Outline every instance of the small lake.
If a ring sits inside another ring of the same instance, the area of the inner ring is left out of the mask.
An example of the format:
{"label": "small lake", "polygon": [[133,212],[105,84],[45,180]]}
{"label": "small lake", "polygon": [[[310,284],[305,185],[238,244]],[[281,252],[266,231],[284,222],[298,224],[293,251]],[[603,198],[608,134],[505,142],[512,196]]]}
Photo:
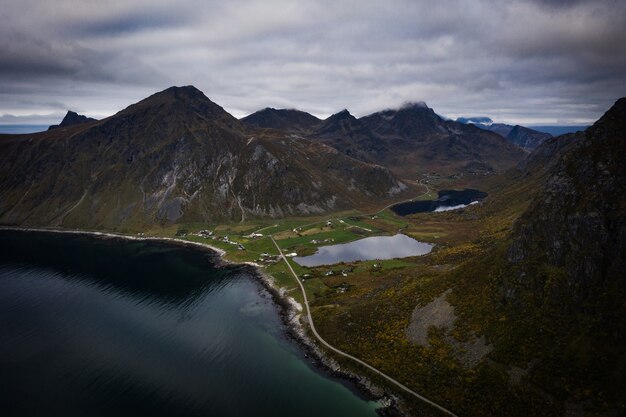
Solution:
{"label": "small lake", "polygon": [[429,253],[434,245],[422,242],[402,234],[397,234],[393,236],[375,236],[362,239],[347,243],[320,247],[314,255],[293,258],[295,262],[303,266],[310,267],[325,265],[330,265],[342,262],[348,262],[370,260],[383,260],[423,255]]}
{"label": "small lake", "polygon": [[391,207],[392,211],[401,216],[406,216],[411,214],[427,212],[439,212],[459,209],[478,202],[487,197],[487,193],[474,189],[465,189],[461,191],[455,190],[442,190],[438,192],[438,197],[436,200],[414,201],[406,202],[397,204]]}
{"label": "small lake", "polygon": [[244,267],[216,268],[213,255],[196,249],[152,242],[95,239],[83,236],[0,231],[0,402],[3,416],[209,416],[232,417],[249,416],[290,417],[297,416],[376,417],[377,404],[362,397],[351,383],[335,379],[315,365],[286,334],[286,330],[271,297]]}

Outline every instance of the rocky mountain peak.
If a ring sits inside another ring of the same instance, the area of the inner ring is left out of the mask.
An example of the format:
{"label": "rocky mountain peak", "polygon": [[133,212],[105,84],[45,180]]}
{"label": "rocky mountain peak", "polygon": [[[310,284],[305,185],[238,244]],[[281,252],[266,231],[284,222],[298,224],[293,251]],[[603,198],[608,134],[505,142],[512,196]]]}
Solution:
{"label": "rocky mountain peak", "polygon": [[283,129],[292,132],[298,132],[306,130],[319,123],[320,121],[318,118],[306,112],[294,109],[278,109],[267,107],[240,119],[243,123],[251,127],[278,129]]}
{"label": "rocky mountain peak", "polygon": [[350,120],[357,119],[346,109],[344,109],[332,115],[326,119],[326,121],[337,120]]}
{"label": "rocky mountain peak", "polygon": [[423,102],[414,102],[410,103],[406,103],[398,109],[389,109],[366,116],[360,119],[366,126],[381,135],[389,135],[407,139],[421,138],[433,134],[442,133],[446,130],[443,126],[444,122],[436,113]]}
{"label": "rocky mountain peak", "polygon": [[236,124],[238,121],[220,106],[213,102],[202,92],[193,86],[184,86],[180,87],[174,86],[154,94],[143,100],[130,106],[118,113],[118,115],[130,115],[149,114],[153,116],[158,114],[164,117],[172,117],[176,114],[182,117],[196,116],[208,120],[215,121],[220,120],[227,121],[231,124]]}
{"label": "rocky mountain peak", "polygon": [[97,119],[87,117],[70,110],[69,109],[62,121],[59,125],[53,125],[48,128],[48,130],[52,130],[65,127],[77,125],[94,121]]}
{"label": "rocky mountain peak", "polygon": [[330,116],[321,122],[316,133],[319,135],[323,135],[334,134],[340,132],[346,133],[347,132],[351,132],[361,127],[361,123],[346,109],[341,111]]}
{"label": "rocky mountain peak", "polygon": [[623,135],[623,132],[626,131],[626,97],[617,100],[613,106],[597,121],[587,130],[591,137],[597,137],[601,134],[606,135]]}

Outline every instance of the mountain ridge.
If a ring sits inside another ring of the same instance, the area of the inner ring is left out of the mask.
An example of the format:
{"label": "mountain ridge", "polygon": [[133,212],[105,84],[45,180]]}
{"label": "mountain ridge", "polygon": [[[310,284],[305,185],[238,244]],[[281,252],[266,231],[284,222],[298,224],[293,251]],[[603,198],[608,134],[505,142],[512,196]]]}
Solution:
{"label": "mountain ridge", "polygon": [[501,123],[495,123],[488,117],[481,116],[479,117],[460,117],[456,119],[457,123],[470,124],[485,130],[495,132],[521,148],[529,152],[535,149],[546,140],[554,135],[536,130],[525,126],[518,125],[512,125]]}
{"label": "mountain ridge", "polygon": [[68,111],[62,120],[60,124],[56,125],[52,125],[48,127],[47,131],[63,128],[77,125],[97,121],[96,119],[84,116],[70,110]]}
{"label": "mountain ridge", "polygon": [[253,128],[269,128],[283,130],[290,132],[301,132],[306,130],[322,121],[309,113],[295,109],[276,109],[268,107],[253,113],[241,119],[241,122]]}
{"label": "mountain ridge", "polygon": [[141,228],[151,224],[191,221],[243,220],[249,217],[279,217],[320,213],[367,204],[372,197],[387,199],[406,190],[408,186],[401,182],[385,168],[355,160],[319,143],[270,135],[251,135],[242,123],[193,87],[172,87],[131,105],[112,116],[89,125],[78,125],[64,132],[57,130],[48,133],[5,137],[0,143],[2,161],[0,187],[3,197],[0,201],[0,223],[9,224],[105,228]]}

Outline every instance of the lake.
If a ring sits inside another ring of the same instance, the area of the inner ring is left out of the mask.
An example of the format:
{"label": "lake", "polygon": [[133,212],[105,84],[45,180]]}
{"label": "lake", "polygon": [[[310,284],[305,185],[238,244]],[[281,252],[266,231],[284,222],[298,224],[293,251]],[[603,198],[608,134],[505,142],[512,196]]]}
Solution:
{"label": "lake", "polygon": [[335,379],[311,363],[297,344],[288,338],[275,303],[254,277],[242,267],[215,268],[215,256],[197,249],[160,243],[91,238],[86,236],[0,231],[0,398],[3,416],[141,416],[376,416],[377,403],[364,399],[350,382]]}
{"label": "lake", "polygon": [[294,261],[302,266],[311,267],[334,264],[342,262],[348,262],[368,260],[382,260],[423,255],[429,253],[432,249],[433,245],[427,243],[421,242],[402,234],[397,234],[393,236],[377,236],[361,239],[348,243],[319,247],[316,253],[312,255],[303,257],[293,257]]}
{"label": "lake", "polygon": [[465,189],[461,191],[455,190],[442,190],[438,192],[438,198],[434,200],[413,201],[396,204],[389,209],[401,216],[406,216],[412,214],[426,212],[438,212],[458,209],[466,207],[473,203],[478,202],[487,197],[488,193],[473,189]]}

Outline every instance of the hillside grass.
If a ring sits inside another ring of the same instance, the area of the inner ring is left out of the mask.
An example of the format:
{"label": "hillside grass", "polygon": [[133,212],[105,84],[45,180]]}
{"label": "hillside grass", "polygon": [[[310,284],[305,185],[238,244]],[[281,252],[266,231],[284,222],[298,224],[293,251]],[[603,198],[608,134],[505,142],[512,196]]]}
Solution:
{"label": "hillside grass", "polygon": [[[178,230],[166,230],[172,235],[183,230],[190,232],[208,228],[214,231],[218,239],[205,239],[187,235],[186,239],[208,243],[227,251],[227,260],[258,262],[261,253],[278,254],[268,235],[272,234],[283,251],[310,255],[320,246],[346,242],[365,237],[402,232],[419,240],[436,244],[432,253],[426,256],[380,261],[352,262],[314,268],[305,268],[290,260],[292,267],[305,286],[318,332],[331,344],[362,359],[417,391],[463,416],[544,416],[563,415],[567,401],[579,401],[591,397],[600,399],[592,408],[602,410],[603,392],[610,392],[602,384],[589,359],[594,354],[607,358],[591,341],[560,334],[558,329],[570,326],[567,317],[550,323],[550,311],[540,309],[532,314],[512,310],[501,303],[501,281],[510,271],[504,260],[514,222],[527,207],[539,184],[540,178],[513,181],[509,178],[489,179],[482,188],[470,183],[463,185],[487,190],[490,194],[485,202],[461,210],[438,213],[423,213],[401,218],[388,209],[374,214],[349,212],[332,215],[219,225],[195,224],[181,225]],[[425,305],[449,289],[453,289],[446,299],[454,306],[456,321],[452,329],[431,328],[427,347],[409,342],[406,333],[414,308]],[[436,416],[438,412],[418,401],[402,394],[375,375],[340,357],[334,357],[343,367],[362,373],[401,397],[405,408],[410,414]],[[476,367],[468,367],[458,356],[458,344],[483,335],[494,350]],[[300,303],[304,302],[298,285],[283,261],[262,267],[286,293]],[[546,280],[559,279],[560,270],[543,270]],[[224,236],[244,245],[245,251],[218,240]],[[509,374],[514,367],[524,374],[519,383],[513,381]],[[257,230],[265,236],[251,239],[244,236]],[[587,370],[582,376],[576,369]],[[575,369],[566,362],[576,363]],[[329,219],[333,226],[325,226]]]}

